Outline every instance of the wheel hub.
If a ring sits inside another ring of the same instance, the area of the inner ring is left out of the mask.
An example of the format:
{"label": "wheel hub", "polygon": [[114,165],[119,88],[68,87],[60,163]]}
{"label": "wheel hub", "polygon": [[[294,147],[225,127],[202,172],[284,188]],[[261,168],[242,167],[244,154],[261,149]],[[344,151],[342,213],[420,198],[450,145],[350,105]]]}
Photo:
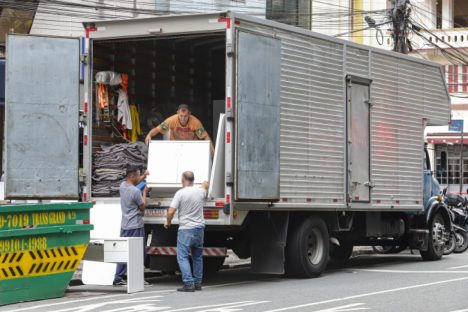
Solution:
{"label": "wheel hub", "polygon": [[307,252],[308,258],[311,263],[315,265],[319,263],[323,257],[324,248],[323,245],[323,238],[319,230],[315,229],[309,234],[307,241]]}
{"label": "wheel hub", "polygon": [[434,245],[440,247],[445,245],[445,243],[447,240],[445,229],[445,227],[442,223],[438,222],[434,222],[432,232],[432,237]]}

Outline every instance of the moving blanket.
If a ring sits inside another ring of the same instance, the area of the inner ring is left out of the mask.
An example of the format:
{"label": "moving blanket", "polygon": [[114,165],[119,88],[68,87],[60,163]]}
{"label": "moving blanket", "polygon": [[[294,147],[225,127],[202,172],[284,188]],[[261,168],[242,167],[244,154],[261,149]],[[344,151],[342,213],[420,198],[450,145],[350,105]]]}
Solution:
{"label": "moving blanket", "polygon": [[118,196],[120,183],[125,179],[127,165],[132,165],[139,166],[145,171],[148,159],[148,147],[142,142],[135,142],[133,143],[125,143],[108,146],[101,146],[101,151],[96,152],[94,156],[93,163],[92,192],[93,196],[110,197]]}

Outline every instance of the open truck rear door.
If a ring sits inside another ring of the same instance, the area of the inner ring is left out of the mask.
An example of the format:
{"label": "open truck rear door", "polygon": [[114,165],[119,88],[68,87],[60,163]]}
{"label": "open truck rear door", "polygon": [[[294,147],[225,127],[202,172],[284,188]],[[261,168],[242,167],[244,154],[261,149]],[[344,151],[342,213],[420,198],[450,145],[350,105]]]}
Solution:
{"label": "open truck rear door", "polygon": [[79,50],[80,46],[79,39],[17,35],[8,35],[7,40],[6,99],[5,146],[5,197],[11,199],[77,199],[79,194],[78,188],[79,144]]}
{"label": "open truck rear door", "polygon": [[275,38],[239,31],[237,35],[237,75],[236,79],[237,93],[236,132],[236,200],[277,201],[280,195],[280,87],[281,61],[281,41]]}

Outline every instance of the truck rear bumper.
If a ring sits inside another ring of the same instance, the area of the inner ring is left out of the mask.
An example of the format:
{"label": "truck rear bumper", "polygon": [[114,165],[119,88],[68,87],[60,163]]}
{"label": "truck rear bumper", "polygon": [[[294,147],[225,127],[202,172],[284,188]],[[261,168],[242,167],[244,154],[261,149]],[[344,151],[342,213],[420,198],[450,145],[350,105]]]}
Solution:
{"label": "truck rear bumper", "polygon": [[[158,256],[176,256],[177,254],[177,248],[172,246],[148,246],[146,249],[147,255]],[[203,249],[203,256],[206,257],[227,257],[227,249],[222,247],[206,247],[204,248]]]}

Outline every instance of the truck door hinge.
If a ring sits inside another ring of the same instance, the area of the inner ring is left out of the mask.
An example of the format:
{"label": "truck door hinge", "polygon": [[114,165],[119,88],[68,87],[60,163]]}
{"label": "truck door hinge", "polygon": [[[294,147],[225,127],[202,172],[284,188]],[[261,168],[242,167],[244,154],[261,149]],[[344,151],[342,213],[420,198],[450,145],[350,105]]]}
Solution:
{"label": "truck door hinge", "polygon": [[232,46],[232,44],[227,44],[226,49],[226,53],[228,57],[233,57],[234,55],[234,50]]}
{"label": "truck door hinge", "polygon": [[227,111],[225,114],[227,122],[228,121],[233,121],[234,119],[234,113],[231,111]]}
{"label": "truck door hinge", "polygon": [[87,65],[88,63],[88,55],[86,52],[84,55],[83,53],[80,57],[80,62]]}
{"label": "truck door hinge", "polygon": [[227,186],[231,186],[233,185],[233,181],[232,176],[230,173],[227,173],[225,178],[226,184]]}

